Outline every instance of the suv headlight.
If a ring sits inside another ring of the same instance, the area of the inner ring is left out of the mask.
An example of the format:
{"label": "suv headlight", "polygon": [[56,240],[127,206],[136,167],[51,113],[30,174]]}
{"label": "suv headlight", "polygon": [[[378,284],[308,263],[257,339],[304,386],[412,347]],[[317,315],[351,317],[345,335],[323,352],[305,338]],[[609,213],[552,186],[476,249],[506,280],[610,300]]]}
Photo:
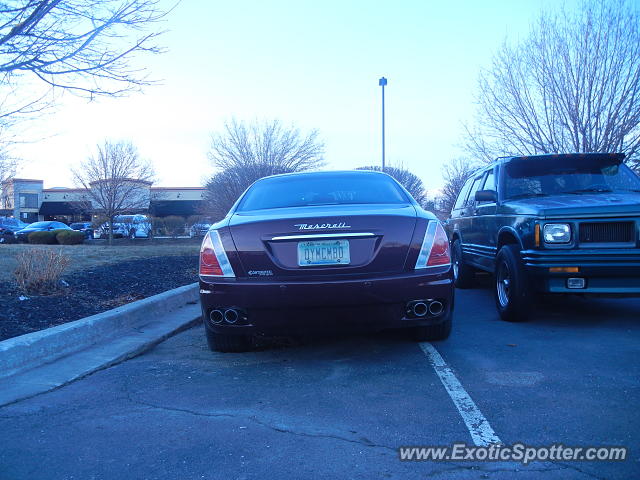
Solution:
{"label": "suv headlight", "polygon": [[569,243],[571,240],[571,226],[568,224],[545,224],[543,228],[543,237],[545,243]]}

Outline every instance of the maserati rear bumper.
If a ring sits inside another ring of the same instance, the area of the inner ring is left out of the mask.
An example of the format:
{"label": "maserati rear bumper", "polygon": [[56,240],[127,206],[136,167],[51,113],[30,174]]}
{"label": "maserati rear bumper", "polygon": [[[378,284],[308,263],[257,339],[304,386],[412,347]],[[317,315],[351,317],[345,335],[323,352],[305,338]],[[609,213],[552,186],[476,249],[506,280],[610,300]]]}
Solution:
{"label": "maserati rear bumper", "polygon": [[[430,325],[434,325],[445,321],[452,312],[454,300],[453,280],[450,267],[440,267],[421,271],[394,275],[342,280],[302,281],[286,281],[246,279],[222,279],[214,283],[200,282],[200,294],[203,317],[207,328],[215,332],[230,334],[296,334],[315,330],[350,329],[375,330]],[[418,317],[409,307],[416,301],[424,301],[426,306],[441,304],[442,309],[434,308]]]}

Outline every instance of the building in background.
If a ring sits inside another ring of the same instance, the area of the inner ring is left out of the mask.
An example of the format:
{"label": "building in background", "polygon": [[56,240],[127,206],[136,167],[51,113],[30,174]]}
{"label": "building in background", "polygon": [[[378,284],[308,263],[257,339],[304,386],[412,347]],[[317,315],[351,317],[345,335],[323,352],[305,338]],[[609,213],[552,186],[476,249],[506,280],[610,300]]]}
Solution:
{"label": "building in background", "polygon": [[10,178],[3,182],[0,191],[0,215],[15,217],[26,223],[32,223],[39,220],[39,211],[43,198],[43,180]]}
{"label": "building in background", "polygon": [[[0,216],[11,216],[19,219],[26,223],[45,220],[55,220],[67,223],[79,221],[91,221],[95,213],[88,190],[84,189],[59,187],[44,189],[42,180],[11,178],[2,183],[2,187],[0,191]],[[205,191],[204,187],[152,187],[149,182],[147,200],[138,211],[128,213],[143,213],[158,217],[175,216],[187,217],[202,214],[201,208]]]}

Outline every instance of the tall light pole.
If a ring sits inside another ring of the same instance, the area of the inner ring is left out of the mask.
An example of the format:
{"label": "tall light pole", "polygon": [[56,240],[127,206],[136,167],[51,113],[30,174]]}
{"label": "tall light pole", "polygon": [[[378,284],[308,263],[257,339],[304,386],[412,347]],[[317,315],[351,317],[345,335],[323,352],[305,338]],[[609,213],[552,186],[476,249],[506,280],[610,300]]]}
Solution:
{"label": "tall light pole", "polygon": [[385,87],[387,84],[387,80],[384,76],[379,79],[379,84],[382,88],[382,169],[384,172],[385,166]]}

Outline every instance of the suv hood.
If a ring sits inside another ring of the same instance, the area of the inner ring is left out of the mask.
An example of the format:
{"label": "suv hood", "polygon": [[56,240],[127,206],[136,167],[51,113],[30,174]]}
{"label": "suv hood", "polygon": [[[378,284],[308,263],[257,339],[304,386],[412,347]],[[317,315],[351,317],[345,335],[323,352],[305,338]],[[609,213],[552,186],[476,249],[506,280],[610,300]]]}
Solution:
{"label": "suv hood", "polygon": [[503,206],[517,214],[535,215],[547,218],[562,217],[611,217],[640,216],[640,193],[630,192],[608,193],[604,192],[600,193],[588,193],[566,194],[543,197],[532,197],[514,200],[503,201]]}

